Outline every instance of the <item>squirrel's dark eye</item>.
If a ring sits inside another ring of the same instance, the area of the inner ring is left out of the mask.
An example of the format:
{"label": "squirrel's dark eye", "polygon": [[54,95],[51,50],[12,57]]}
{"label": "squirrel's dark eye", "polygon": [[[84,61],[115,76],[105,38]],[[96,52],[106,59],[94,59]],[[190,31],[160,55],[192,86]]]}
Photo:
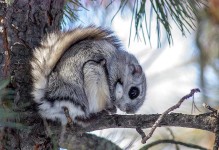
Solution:
{"label": "squirrel's dark eye", "polygon": [[138,97],[140,93],[140,90],[136,87],[131,87],[128,94],[129,94],[129,98],[132,99],[134,99]]}

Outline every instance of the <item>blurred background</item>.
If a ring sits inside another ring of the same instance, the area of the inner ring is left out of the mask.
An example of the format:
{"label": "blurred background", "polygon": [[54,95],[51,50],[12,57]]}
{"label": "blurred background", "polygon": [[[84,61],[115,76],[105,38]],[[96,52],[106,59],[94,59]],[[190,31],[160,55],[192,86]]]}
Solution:
{"label": "blurred background", "polygon": [[[144,114],[161,113],[178,102],[180,98],[188,93],[194,88],[201,88],[201,93],[185,101],[180,108],[174,111],[187,114],[198,114],[208,112],[201,104],[205,103],[217,109],[219,105],[219,0],[211,0],[207,1],[203,0],[184,0],[180,1],[174,0],[118,0],[85,0],[77,1],[69,0],[65,7],[65,14],[62,25],[63,30],[67,30],[79,25],[86,26],[91,24],[106,27],[112,29],[121,40],[127,50],[136,56],[141,64],[146,74],[148,86],[146,100],[144,104],[138,112],[140,114]],[[163,139],[173,139],[184,142],[196,144],[210,149],[213,145],[214,135],[209,132],[192,129],[169,127],[163,127],[156,130],[152,138],[147,143]],[[144,146],[141,142],[141,136],[133,129],[109,129],[92,132],[100,136],[105,137],[117,144],[123,149],[139,149]],[[160,144],[150,149],[158,150],[191,149],[182,146],[170,144]],[[145,130],[146,134],[149,131]]]}

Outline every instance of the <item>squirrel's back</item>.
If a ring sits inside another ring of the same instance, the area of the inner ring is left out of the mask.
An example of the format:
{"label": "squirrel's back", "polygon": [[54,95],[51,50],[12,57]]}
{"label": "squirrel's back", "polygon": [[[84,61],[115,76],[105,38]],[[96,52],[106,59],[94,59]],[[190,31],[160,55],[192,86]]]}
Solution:
{"label": "squirrel's back", "polygon": [[31,60],[31,64],[32,68],[31,73],[33,80],[33,90],[32,92],[34,99],[35,102],[40,103],[40,99],[44,96],[45,92],[44,90],[47,86],[48,74],[49,76],[51,72],[64,54],[71,46],[82,41],[89,40],[105,40],[108,42],[113,44],[114,46],[119,47],[119,43],[117,39],[110,30],[107,30],[99,27],[99,28],[92,26],[91,26],[84,28],[80,27],[73,29],[75,30],[64,32],[55,32],[47,35],[45,39],[42,40],[41,45],[40,47],[36,48],[33,52],[33,59]]}

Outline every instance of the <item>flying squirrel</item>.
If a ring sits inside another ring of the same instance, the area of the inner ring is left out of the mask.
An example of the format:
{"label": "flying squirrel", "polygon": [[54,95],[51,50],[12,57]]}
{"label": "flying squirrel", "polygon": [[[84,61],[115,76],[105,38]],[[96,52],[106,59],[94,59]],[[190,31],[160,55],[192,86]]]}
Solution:
{"label": "flying squirrel", "polygon": [[31,73],[33,80],[33,87],[31,92],[33,99],[38,105],[38,112],[43,118],[60,121],[63,125],[67,124],[67,119],[64,112],[63,107],[68,108],[70,117],[77,124],[77,117],[88,118],[93,114],[100,112],[104,110],[111,112],[115,107],[127,113],[135,113],[142,105],[145,99],[146,93],[146,78],[144,73],[135,56],[125,51],[121,43],[112,31],[99,27],[89,26],[87,27],[78,27],[70,31],[64,32],[58,31],[47,35],[42,41],[40,46],[34,49],[33,53],[33,57],[30,62],[31,64]]}

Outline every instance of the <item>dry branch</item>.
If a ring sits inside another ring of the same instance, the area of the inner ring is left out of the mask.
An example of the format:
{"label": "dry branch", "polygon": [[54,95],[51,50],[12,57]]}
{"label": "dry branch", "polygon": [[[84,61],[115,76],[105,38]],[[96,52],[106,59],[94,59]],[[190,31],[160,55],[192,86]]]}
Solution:
{"label": "dry branch", "polygon": [[[160,115],[161,114],[151,114],[149,115],[102,115],[90,122],[90,123],[91,124],[86,127],[75,126],[72,128],[68,128],[67,126],[67,133],[72,134],[74,134],[80,132],[90,132],[92,131],[105,129],[112,128],[134,128],[134,129],[138,127],[145,128],[151,128]],[[214,116],[213,113],[208,113],[197,115],[193,115],[177,113],[172,113],[164,116],[163,120],[160,122],[159,127],[166,126],[182,127],[199,129],[208,131],[213,132],[215,132],[216,124],[217,120]],[[21,123],[25,126],[34,126],[35,122],[40,122],[41,118],[35,114],[25,113],[27,115],[22,115],[20,119],[20,123]],[[50,122],[48,123],[51,129],[54,133],[59,133],[61,128],[61,125],[56,123],[57,122]]]}
{"label": "dry branch", "polygon": [[208,105],[209,104],[203,103],[203,107],[204,107],[209,110],[215,113],[217,113],[217,110]]}
{"label": "dry branch", "polygon": [[[156,120],[159,118],[160,114],[152,114],[150,115],[100,115],[98,118],[91,120],[90,124],[86,127],[82,127],[75,125],[71,126],[67,126],[66,131],[64,137],[72,136],[72,137],[76,136],[80,137],[80,133],[111,128],[132,128],[134,129],[138,127],[145,128],[151,128]],[[45,135],[46,137],[51,136],[51,138],[57,137],[53,141],[59,142],[58,141],[61,136],[62,127],[60,123],[48,121],[46,126],[50,129],[51,133],[49,134],[45,133],[46,129],[44,125],[43,121],[39,115],[35,112],[29,112],[25,111],[18,116],[16,121],[23,125],[19,130],[20,137],[24,137],[21,139],[27,144],[31,144],[33,139],[35,139],[33,136]],[[192,115],[176,113],[169,114],[165,115],[161,122],[160,121],[159,127],[166,126],[184,127],[189,128],[194,128],[214,132],[216,131],[217,120],[215,116],[215,113],[211,112],[212,113],[208,113],[197,115]],[[34,143],[40,143],[38,142],[34,140]],[[23,145],[24,148],[28,146]]]}
{"label": "dry branch", "polygon": [[151,137],[155,130],[159,125],[162,120],[163,120],[164,116],[176,109],[179,108],[182,103],[187,99],[193,96],[194,96],[195,92],[196,93],[201,91],[198,89],[192,89],[190,93],[184,96],[180,99],[178,103],[168,109],[162,114],[161,114],[152,127],[150,131],[147,135],[143,135],[142,131],[141,130],[141,129],[136,130],[139,132],[137,133],[140,133],[143,138],[142,139],[142,143],[146,143],[147,140]]}
{"label": "dry branch", "polygon": [[216,120],[216,126],[214,131],[215,133],[215,139],[214,143],[213,150],[218,150],[219,148],[219,114],[218,110],[217,110],[214,108],[213,108],[207,104],[205,103],[203,103],[203,106],[214,113]]}

